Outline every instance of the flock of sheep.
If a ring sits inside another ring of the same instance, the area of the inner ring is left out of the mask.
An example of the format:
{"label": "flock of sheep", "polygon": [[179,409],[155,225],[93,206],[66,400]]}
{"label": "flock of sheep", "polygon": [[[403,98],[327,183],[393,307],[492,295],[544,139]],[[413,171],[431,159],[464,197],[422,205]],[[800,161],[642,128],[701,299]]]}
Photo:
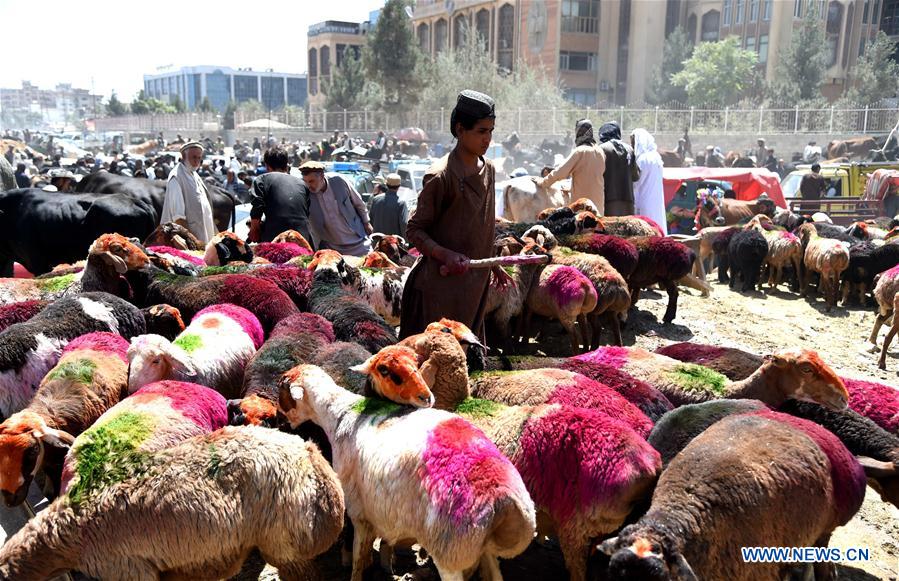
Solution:
{"label": "flock of sheep", "polygon": [[[34,279],[0,279],[0,489],[8,506],[23,503],[33,482],[53,501],[0,549],[0,579],[44,579],[71,569],[101,579],[228,578],[259,556],[286,580],[318,577],[317,557],[341,541],[352,553],[351,579],[361,580],[377,545],[382,567],[393,568],[393,552],[418,543],[443,579],[501,579],[500,559],[517,558],[532,542],[559,546],[571,579],[779,579],[802,565],[743,562],[740,546],[826,546],[832,531],[854,517],[870,484],[886,501],[899,506],[899,391],[888,385],[840,376],[813,351],[789,348],[764,356],[707,345],[680,342],[654,352],[621,346],[621,325],[642,289],[658,284],[670,293],[665,322],[676,318],[677,284],[707,289],[687,244],[660,236],[651,222],[639,217],[601,218],[575,205],[541,215],[535,224],[498,224],[496,254],[549,254],[551,264],[509,267],[515,285],[504,293],[490,289],[487,321],[505,347],[503,357],[470,357],[485,347],[470,329],[446,318],[399,342],[396,333],[403,286],[414,251],[396,236],[375,236],[377,251],[357,260],[326,249],[315,254],[299,234],[288,230],[272,243],[251,245],[224,231],[203,248],[177,225],[163,225],[145,242],[105,233],[92,244],[83,263],[62,266]],[[508,356],[518,339],[530,337],[533,314],[558,320],[571,338],[572,357]],[[729,244],[761,235],[776,283],[778,242],[794,240],[761,218],[731,233]],[[822,290],[838,284],[825,264],[835,255],[815,226],[801,226],[805,265],[819,255]],[[735,252],[728,267],[754,284],[762,263],[747,270]],[[826,579],[834,567],[819,563],[814,574]],[[599,346],[604,328],[615,345]]]}

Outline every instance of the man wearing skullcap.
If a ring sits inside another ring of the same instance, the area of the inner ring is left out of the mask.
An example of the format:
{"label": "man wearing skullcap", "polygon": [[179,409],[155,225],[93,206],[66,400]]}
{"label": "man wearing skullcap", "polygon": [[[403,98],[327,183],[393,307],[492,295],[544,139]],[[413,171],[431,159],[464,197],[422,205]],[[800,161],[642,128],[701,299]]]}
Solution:
{"label": "man wearing skullcap", "polygon": [[[475,91],[466,90],[459,94],[450,119],[451,134],[458,140],[455,148],[429,168],[423,179],[423,187],[414,212],[407,225],[407,238],[420,252],[421,256],[411,270],[404,288],[401,313],[401,338],[422,332],[428,324],[444,317],[458,321],[468,326],[483,339],[484,335],[483,323],[488,286],[491,280],[491,271],[486,269],[469,269],[469,260],[492,257],[493,251],[495,215],[494,200],[495,169],[484,156],[490,145],[495,123],[494,101],[488,96]],[[503,290],[512,282],[510,276],[498,267],[491,270],[495,283]]]}
{"label": "man wearing skullcap", "polygon": [[181,162],[169,173],[161,218],[161,223],[175,222],[185,227],[204,244],[216,234],[211,207],[206,187],[197,172],[202,162],[204,150],[200,142],[192,141],[185,144],[180,148]]}
{"label": "man wearing skullcap", "polygon": [[401,184],[401,175],[394,173],[386,175],[386,192],[378,194],[373,198],[370,211],[371,222],[375,232],[390,235],[406,236],[406,226],[408,219],[408,208],[404,202],[398,199],[398,191]]}
{"label": "man wearing skullcap", "polygon": [[373,231],[365,204],[360,195],[349,182],[338,176],[329,177],[325,175],[325,165],[316,161],[307,161],[299,167],[309,194],[309,230],[315,249],[333,249],[345,255],[363,256],[371,250],[369,236]]}
{"label": "man wearing skullcap", "polygon": [[572,177],[571,192],[571,199],[588,198],[596,204],[600,214],[604,214],[605,188],[604,190],[605,154],[595,139],[591,122],[585,118],[576,122],[575,135],[575,148],[569,156],[559,167],[552,171],[543,179],[534,179],[538,184],[544,186],[549,186],[562,179]]}
{"label": "man wearing skullcap", "polygon": [[634,214],[634,202],[633,183],[639,180],[640,172],[633,149],[621,140],[621,131],[619,125],[615,122],[610,122],[605,124],[600,128],[599,139],[606,161],[604,177],[605,195],[605,202],[604,215],[615,216],[630,215]]}

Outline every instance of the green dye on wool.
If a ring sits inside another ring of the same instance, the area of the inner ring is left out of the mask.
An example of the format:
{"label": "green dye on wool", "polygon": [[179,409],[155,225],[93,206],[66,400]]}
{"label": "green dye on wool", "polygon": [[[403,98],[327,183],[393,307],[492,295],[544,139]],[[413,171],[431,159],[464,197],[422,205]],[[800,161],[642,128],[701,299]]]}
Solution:
{"label": "green dye on wool", "polygon": [[82,384],[90,384],[93,379],[94,373],[96,369],[96,363],[88,359],[81,358],[63,363],[50,371],[46,377],[49,380],[70,380]]}
{"label": "green dye on wool", "polygon": [[717,396],[725,396],[728,381],[725,376],[705,366],[688,363],[683,363],[674,366],[673,370],[664,372],[665,376],[679,387],[690,392],[709,392]]}
{"label": "green dye on wool", "polygon": [[209,443],[209,462],[207,466],[207,477],[214,479],[219,475],[222,464],[222,459],[214,443]]}
{"label": "green dye on wool", "polygon": [[390,401],[377,398],[369,398],[367,397],[354,404],[351,409],[360,415],[376,416],[380,417],[387,416],[398,411],[402,410],[404,406]]}
{"label": "green dye on wool", "polygon": [[[566,246],[561,246],[558,248],[558,252],[564,256],[570,256],[576,254],[576,251]],[[577,241],[573,241],[571,242],[575,242]]]}
{"label": "green dye on wool", "polygon": [[180,347],[189,354],[201,347],[202,347],[202,339],[199,335],[191,333],[187,333],[180,336],[172,343]]}
{"label": "green dye on wool", "polygon": [[72,482],[67,494],[73,504],[78,505],[90,495],[102,489],[117,483],[133,475],[143,472],[146,468],[150,454],[137,451],[139,447],[153,432],[156,423],[153,417],[147,414],[124,412],[98,426],[92,427],[80,436],[78,445],[73,451],[76,464],[76,477]]}
{"label": "green dye on wool", "polygon": [[75,282],[75,274],[68,274],[60,276],[44,279],[35,279],[36,285],[42,290],[49,292],[59,292],[65,290]]}
{"label": "green dye on wool", "polygon": [[208,266],[203,269],[200,276],[209,276],[223,274],[237,274],[244,273],[249,269],[245,266],[230,266]]}
{"label": "green dye on wool", "polygon": [[454,411],[458,414],[475,418],[493,417],[506,407],[502,404],[490,400],[474,398],[469,397],[460,403]]}
{"label": "green dye on wool", "polygon": [[516,275],[516,267],[514,266],[502,266],[502,269],[511,277],[515,277]]}
{"label": "green dye on wool", "polygon": [[375,267],[359,267],[358,270],[363,273],[367,275],[372,276],[382,273],[384,269]]}

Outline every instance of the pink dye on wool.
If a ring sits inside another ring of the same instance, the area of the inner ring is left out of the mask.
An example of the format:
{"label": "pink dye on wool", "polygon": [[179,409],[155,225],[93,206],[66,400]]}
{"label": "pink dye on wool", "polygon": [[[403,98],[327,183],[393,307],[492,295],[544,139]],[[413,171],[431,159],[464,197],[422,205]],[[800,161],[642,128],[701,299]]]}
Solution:
{"label": "pink dye on wool", "polygon": [[781,238],[785,239],[791,242],[795,242],[797,243],[799,242],[799,238],[790,232],[784,231],[783,230],[780,234]]}
{"label": "pink dye on wool", "polygon": [[886,278],[893,279],[899,277],[899,265],[897,265],[884,272],[880,275],[881,279]]}
{"label": "pink dye on wool", "polygon": [[82,350],[102,352],[111,354],[121,359],[124,363],[128,363],[127,352],[129,346],[129,342],[118,334],[107,332],[93,332],[76,338],[67,344],[62,353],[63,355],[78,350]]}
{"label": "pink dye on wool", "polygon": [[849,408],[870,419],[889,432],[899,435],[899,390],[888,385],[870,381],[841,377],[849,394]]}
{"label": "pink dye on wool", "polygon": [[560,369],[576,372],[597,381],[613,390],[638,407],[646,416],[655,421],[674,407],[664,394],[644,381],[633,377],[625,372],[603,364],[567,359],[561,364]]}
{"label": "pink dye on wool", "polygon": [[645,439],[624,423],[595,410],[559,406],[540,417],[528,419],[522,431],[519,450],[513,461],[520,473],[536,505],[547,509],[554,519],[567,519],[576,514],[586,514],[594,510],[595,505],[614,502],[614,498],[641,476],[658,473],[661,469],[660,454],[648,444]]}
{"label": "pink dye on wool", "polygon": [[572,358],[574,360],[607,365],[617,370],[622,368],[628,361],[630,354],[629,348],[610,346],[608,347],[601,347],[593,351],[578,355]]}
{"label": "pink dye on wool", "polygon": [[319,315],[311,313],[300,313],[290,316],[278,322],[270,334],[270,338],[273,338],[284,335],[292,335],[298,333],[307,333],[317,335],[322,338],[325,342],[332,343],[336,340],[335,337],[332,323]]}
{"label": "pink dye on wool", "polygon": [[261,324],[258,319],[253,313],[246,309],[232,304],[224,303],[209,306],[203,309],[196,314],[192,322],[202,316],[208,314],[213,313],[220,314],[233,320],[239,324],[244,331],[252,340],[255,348],[259,349],[264,341],[264,333]]}
{"label": "pink dye on wool", "polygon": [[297,244],[289,242],[282,242],[278,243],[272,242],[264,242],[256,245],[253,250],[256,256],[267,260],[275,264],[284,264],[289,260],[298,256],[311,256],[313,253],[309,250]]}
{"label": "pink dye on wool", "polygon": [[141,388],[128,398],[143,401],[163,397],[169,402],[172,408],[176,410],[199,427],[208,431],[213,431],[224,427],[228,423],[227,403],[224,397],[213,389],[193,383],[169,380],[165,380],[149,384]]}
{"label": "pink dye on wool", "polygon": [[[592,288],[592,284],[590,280],[575,268],[567,266],[558,266],[550,275],[545,282],[547,290],[551,297],[561,306],[565,306],[576,300],[581,299],[584,295],[584,288],[585,284]],[[595,295],[595,289],[593,291]]]}
{"label": "pink dye on wool", "polygon": [[834,503],[840,520],[839,525],[843,525],[850,520],[860,507],[864,498],[866,485],[866,477],[862,468],[855,457],[833,433],[816,423],[787,414],[768,410],[747,413],[788,424],[802,431],[817,444],[830,461],[834,495]]}
{"label": "pink dye on wool", "polygon": [[512,465],[482,432],[461,418],[453,418],[440,423],[431,431],[423,454],[424,466],[420,476],[429,496],[442,515],[449,516],[455,526],[479,526],[492,514],[495,500],[502,494],[506,494],[509,488],[514,488],[515,473]]}
{"label": "pink dye on wool", "polygon": [[572,383],[567,381],[558,383],[546,403],[563,405],[596,410],[625,423],[645,438],[650,434],[654,424],[639,408],[624,397],[606,385],[581,375],[577,375]]}
{"label": "pink dye on wool", "polygon": [[184,251],[171,247],[162,245],[164,246],[153,246],[147,247],[147,250],[159,254],[166,254],[177,257],[197,266],[206,266],[204,259],[198,256],[192,255]]}
{"label": "pink dye on wool", "polygon": [[728,353],[728,349],[720,347],[698,343],[684,342],[670,345],[657,349],[656,353],[684,362],[701,364],[718,359]]}

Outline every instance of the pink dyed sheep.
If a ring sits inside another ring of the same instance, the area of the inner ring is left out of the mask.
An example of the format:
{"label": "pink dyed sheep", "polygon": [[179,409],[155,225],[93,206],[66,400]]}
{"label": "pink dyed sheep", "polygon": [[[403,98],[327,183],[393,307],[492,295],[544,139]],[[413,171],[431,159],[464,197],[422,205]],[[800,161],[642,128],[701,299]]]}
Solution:
{"label": "pink dyed sheep", "polygon": [[14,324],[27,321],[46,307],[51,302],[42,300],[29,300],[0,306],[0,332]]}
{"label": "pink dyed sheep", "polygon": [[[561,265],[549,265],[540,272],[539,277],[531,287],[526,300],[525,320],[526,338],[531,315],[535,314],[559,320],[569,335],[573,353],[579,353],[581,344],[588,348],[590,343],[590,330],[587,324],[587,315],[596,308],[598,299],[597,292],[589,278],[573,267]],[[577,322],[580,332],[574,329]]]}
{"label": "pink dyed sheep", "polygon": [[263,259],[275,264],[283,264],[293,258],[300,256],[311,256],[313,253],[309,250],[297,244],[289,242],[282,242],[278,243],[272,242],[257,243],[253,248],[256,257]]}
{"label": "pink dyed sheep", "polygon": [[768,218],[762,215],[753,218],[745,227],[755,229],[764,236],[768,244],[768,252],[763,265],[768,267],[769,271],[768,284],[771,289],[776,288],[782,281],[784,268],[788,266],[792,267],[796,283],[792,286],[798,288],[798,278],[801,272],[801,266],[803,255],[802,245],[798,237],[789,232],[783,231],[769,230],[764,227],[761,218]]}
{"label": "pink dyed sheep", "polygon": [[147,250],[168,259],[174,264],[185,268],[194,269],[201,268],[207,265],[200,253],[193,254],[187,251],[181,250],[167,246],[149,246]]}
{"label": "pink dyed sheep", "polygon": [[158,335],[143,335],[132,340],[128,353],[130,363],[129,378],[129,388],[133,391],[149,383],[166,379],[193,380],[216,389],[231,398],[239,397],[245,368],[256,351],[263,344],[263,331],[258,319],[249,310],[229,304],[209,306],[198,313],[187,328],[172,342]]}

